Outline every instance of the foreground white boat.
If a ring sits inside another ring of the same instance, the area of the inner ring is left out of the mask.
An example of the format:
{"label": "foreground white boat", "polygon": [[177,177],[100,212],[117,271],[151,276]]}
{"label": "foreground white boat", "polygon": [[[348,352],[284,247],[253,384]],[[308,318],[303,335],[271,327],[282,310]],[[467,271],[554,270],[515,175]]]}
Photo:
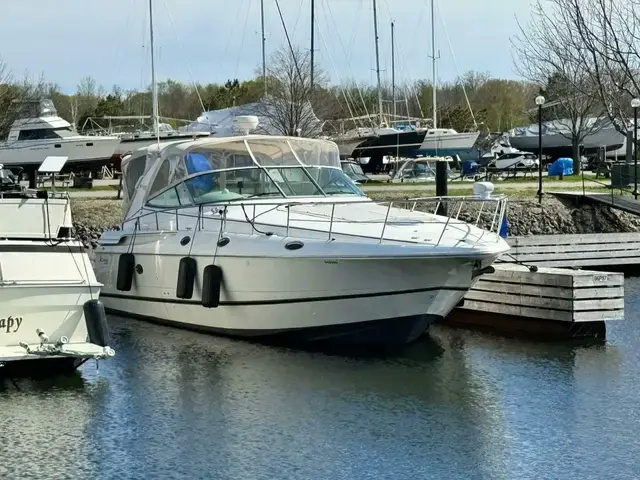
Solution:
{"label": "foreground white boat", "polygon": [[[8,181],[8,172],[0,168],[2,187],[0,195],[0,305],[0,373],[21,369],[41,370],[50,368],[74,369],[88,359],[101,359],[110,357],[115,353],[107,344],[106,317],[98,300],[101,286],[96,280],[90,261],[82,244],[72,239],[72,225],[69,199],[67,195],[26,190]],[[92,339],[88,340],[90,330]]]}
{"label": "foreground white boat", "polygon": [[311,341],[332,339],[365,344],[395,344],[409,342],[423,334],[430,323],[446,315],[458,304],[479,275],[510,247],[497,233],[507,204],[504,197],[481,200],[484,213],[489,215],[492,231],[485,231],[449,216],[443,217],[418,211],[425,200],[415,200],[412,211],[391,204],[381,205],[368,199],[341,170],[338,149],[334,142],[288,137],[250,135],[168,143],[140,150],[123,160],[125,212],[121,230],[104,232],[96,250],[96,276],[104,285],[101,297],[109,311],[178,326],[243,337],[261,337]]}

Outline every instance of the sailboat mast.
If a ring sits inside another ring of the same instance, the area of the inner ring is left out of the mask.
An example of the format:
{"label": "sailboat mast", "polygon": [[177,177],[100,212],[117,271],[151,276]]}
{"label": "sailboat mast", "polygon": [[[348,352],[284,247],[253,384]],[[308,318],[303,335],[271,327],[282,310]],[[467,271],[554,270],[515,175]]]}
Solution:
{"label": "sailboat mast", "polygon": [[264,95],[267,96],[267,85],[266,62],[266,46],[265,25],[265,21],[264,0],[261,0],[261,34],[262,38],[261,42],[262,56],[262,71],[264,91]]}
{"label": "sailboat mast", "polygon": [[152,98],[153,110],[154,130],[158,143],[160,142],[159,125],[159,116],[158,95],[155,65],[154,42],[153,4],[153,0],[149,0],[149,10],[150,32],[151,69],[152,83]]}
{"label": "sailboat mast", "polygon": [[382,96],[381,81],[380,72],[379,49],[378,25],[377,18],[377,4],[376,0],[373,0],[374,33],[375,37],[376,70],[377,78],[378,101],[379,121],[380,127],[383,123],[383,107]]}
{"label": "sailboat mast", "polygon": [[432,42],[432,91],[432,96],[433,110],[432,114],[433,124],[433,129],[437,128],[437,74],[436,67],[437,63],[436,50],[435,17],[435,0],[431,0],[431,20]]}
{"label": "sailboat mast", "polygon": [[315,0],[311,0],[311,27],[310,62],[310,93],[313,94],[314,86],[314,62],[315,24]]}
{"label": "sailboat mast", "polygon": [[392,79],[392,99],[393,105],[392,109],[393,113],[393,121],[395,121],[397,112],[396,107],[396,96],[395,73],[395,43],[394,30],[395,26],[393,20],[391,23],[391,57]]}

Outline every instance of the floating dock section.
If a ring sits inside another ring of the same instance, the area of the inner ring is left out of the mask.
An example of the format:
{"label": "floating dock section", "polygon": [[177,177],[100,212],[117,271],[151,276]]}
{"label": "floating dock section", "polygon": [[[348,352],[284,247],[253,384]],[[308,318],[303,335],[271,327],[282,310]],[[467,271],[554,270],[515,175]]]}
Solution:
{"label": "floating dock section", "polygon": [[640,233],[615,233],[611,234],[580,234],[558,235],[539,235],[508,238],[508,242],[512,248],[508,254],[501,257],[499,261],[509,263],[513,262],[544,267],[552,267],[609,268],[636,265],[640,266]]}
{"label": "floating dock section", "polygon": [[495,273],[483,275],[466,296],[463,305],[452,312],[444,323],[482,326],[505,331],[526,333],[548,337],[576,338],[580,337],[603,338],[606,334],[605,322],[624,320],[624,275],[620,273],[611,273],[543,267],[534,272],[522,265],[506,264],[495,264]]}

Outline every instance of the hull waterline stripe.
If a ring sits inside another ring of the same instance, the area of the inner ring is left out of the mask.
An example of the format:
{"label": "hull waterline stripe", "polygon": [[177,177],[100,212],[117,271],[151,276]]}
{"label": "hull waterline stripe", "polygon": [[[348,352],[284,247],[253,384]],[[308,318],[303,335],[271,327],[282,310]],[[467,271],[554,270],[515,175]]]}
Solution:
{"label": "hull waterline stripe", "polygon": [[[303,303],[356,299],[377,297],[402,295],[438,291],[445,291],[466,292],[469,288],[457,287],[431,287],[427,288],[406,290],[377,293],[369,293],[346,295],[319,297],[296,298],[290,299],[257,300],[251,301],[221,301],[219,306],[249,306],[272,305]],[[138,296],[110,293],[101,293],[100,297],[151,302],[160,303],[195,305],[201,305],[201,301],[197,300],[188,300]]]}

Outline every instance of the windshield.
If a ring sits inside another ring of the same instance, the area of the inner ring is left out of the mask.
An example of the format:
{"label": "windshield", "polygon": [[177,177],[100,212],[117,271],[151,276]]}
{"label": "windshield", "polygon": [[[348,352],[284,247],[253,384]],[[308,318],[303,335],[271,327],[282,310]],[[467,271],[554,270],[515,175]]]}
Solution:
{"label": "windshield", "polygon": [[[233,201],[253,198],[266,197],[281,198],[286,197],[344,195],[365,195],[340,169],[324,167],[301,167],[274,167],[262,169],[257,167],[235,169],[231,170],[206,172],[188,179],[176,187],[179,193],[182,188],[182,198],[189,196],[191,200],[185,203],[201,204]],[[164,192],[156,196],[162,197]],[[156,203],[151,198],[150,203]]]}
{"label": "windshield", "polygon": [[291,138],[259,138],[234,139],[209,145],[202,144],[185,152],[169,148],[163,154],[164,159],[157,170],[149,191],[148,203],[154,206],[158,205],[167,206],[222,202],[261,197],[324,197],[332,195],[365,195],[341,169],[337,147],[333,143],[315,140]]}

